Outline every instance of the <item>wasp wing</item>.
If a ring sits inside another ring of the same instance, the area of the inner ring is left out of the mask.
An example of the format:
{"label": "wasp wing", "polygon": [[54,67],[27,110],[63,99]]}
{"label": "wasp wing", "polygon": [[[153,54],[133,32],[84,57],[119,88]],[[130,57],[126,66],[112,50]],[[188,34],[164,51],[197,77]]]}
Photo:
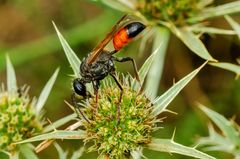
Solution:
{"label": "wasp wing", "polygon": [[87,64],[92,64],[97,58],[101,53],[104,48],[109,42],[113,37],[116,32],[117,32],[119,27],[123,25],[123,23],[127,16],[127,14],[125,15],[115,24],[111,30],[101,42],[94,48],[90,54],[87,59]]}

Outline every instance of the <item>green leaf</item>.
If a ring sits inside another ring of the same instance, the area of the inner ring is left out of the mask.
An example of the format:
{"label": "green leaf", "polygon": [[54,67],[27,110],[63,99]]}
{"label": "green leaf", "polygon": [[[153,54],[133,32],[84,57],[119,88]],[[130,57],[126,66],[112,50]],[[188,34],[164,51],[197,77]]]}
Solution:
{"label": "green leaf", "polygon": [[159,53],[159,51],[160,47],[158,48],[149,56],[140,69],[138,73],[139,73],[139,77],[142,85],[145,80],[145,76],[146,78],[148,71],[149,73],[149,69],[150,69],[153,62],[156,57],[157,53]]}
{"label": "green leaf", "polygon": [[187,21],[191,23],[196,23],[198,21],[202,21],[206,19],[224,15],[231,14],[235,13],[240,12],[240,1],[235,1],[233,2],[227,3],[219,6],[213,7],[207,9],[203,9],[202,12],[201,12],[197,15],[188,19]]}
{"label": "green leaf", "polygon": [[49,95],[54,84],[58,74],[59,70],[59,68],[57,68],[52,76],[44,87],[42,91],[43,92],[41,92],[36,104],[36,110],[38,114],[39,114],[45,103]]}
{"label": "green leaf", "polygon": [[12,95],[17,92],[17,85],[15,71],[13,66],[8,55],[6,55],[7,67],[7,89],[10,94],[11,95]]}
{"label": "green leaf", "polygon": [[240,38],[240,25],[234,20],[229,16],[227,15],[223,17],[225,17],[225,18],[232,27],[236,32],[238,36],[239,40]]}
{"label": "green leaf", "polygon": [[200,109],[216,124],[227,138],[237,145],[240,145],[240,140],[239,136],[240,136],[239,132],[235,129],[234,130],[233,124],[229,121],[223,116],[212,110],[200,104],[199,105]]}
{"label": "green leaf", "polygon": [[22,155],[23,155],[25,159],[38,159],[38,156],[34,153],[33,146],[30,144],[24,144],[20,145],[20,150],[19,150]]}
{"label": "green leaf", "polygon": [[134,150],[136,151],[131,151],[131,155],[133,159],[141,159],[143,155],[141,150]]}
{"label": "green leaf", "polygon": [[236,33],[235,31],[231,30],[221,29],[212,27],[198,26],[196,27],[190,27],[189,29],[193,32],[203,33],[214,34],[220,34],[231,35],[235,35]]}
{"label": "green leaf", "polygon": [[57,139],[82,139],[86,136],[86,132],[82,130],[74,131],[70,131],[58,130],[56,131],[44,134],[39,135],[22,141],[15,143],[18,144],[27,143],[32,142],[44,140]]}
{"label": "green leaf", "polygon": [[60,119],[49,125],[45,127],[43,132],[45,133],[53,130],[61,126],[74,119],[78,116],[76,115],[78,114],[74,113],[72,114],[71,114]]}
{"label": "green leaf", "polygon": [[[155,46],[155,49],[151,55],[147,58],[142,66],[139,70],[138,72],[141,83],[142,86],[148,73],[155,59],[158,58],[160,59],[159,56],[165,56],[163,55],[158,55],[161,54],[165,54],[164,51],[166,52],[167,43],[166,40],[168,40],[166,33],[165,34],[164,30],[166,31],[166,29],[163,29],[163,31],[164,32],[158,33],[160,32],[160,28],[157,33],[162,35],[162,40],[160,40],[160,36],[157,35],[158,39],[156,38],[157,41]],[[132,85],[132,86],[136,91],[139,86],[140,86],[137,80],[135,79],[133,79],[134,81]],[[164,61],[164,57],[159,63],[163,62]],[[155,63],[158,63],[157,59]],[[159,67],[161,67],[162,64],[161,63]],[[163,44],[166,45],[166,46],[162,46]],[[160,43],[157,44],[157,43],[158,42]],[[159,82],[158,80],[157,84]]]}
{"label": "green leaf", "polygon": [[67,159],[68,152],[66,150],[66,152],[58,145],[60,144],[54,143],[54,145],[58,153],[59,157],[59,159]]}
{"label": "green leaf", "polygon": [[156,98],[153,102],[153,110],[152,114],[153,116],[157,116],[159,114],[164,111],[169,104],[177,95],[192,79],[192,78],[196,76],[199,71],[205,66],[206,62],[205,63],[183,78],[175,84],[162,95],[161,96]]}
{"label": "green leaf", "polygon": [[216,132],[211,124],[210,123],[209,130],[209,137],[202,137],[198,140],[197,144],[202,147],[203,145],[204,147],[203,149],[206,151],[221,151],[231,153],[233,150],[235,146],[229,139],[221,135]]}
{"label": "green leaf", "polygon": [[71,159],[78,159],[82,156],[84,151],[84,147],[82,147],[78,150],[73,152]]}
{"label": "green leaf", "polygon": [[172,31],[187,47],[196,54],[202,58],[207,60],[210,61],[216,61],[209,53],[208,51],[200,39],[188,29],[186,28],[179,28],[179,29],[173,25],[170,27]]}
{"label": "green leaf", "polygon": [[199,1],[197,5],[199,9],[200,8],[204,8],[214,2],[212,1],[214,0],[202,0],[200,1]]}
{"label": "green leaf", "polygon": [[[128,13],[133,12],[133,9],[130,8],[134,6],[131,6],[131,2],[129,1],[125,3],[122,2],[118,0],[101,0],[101,2],[110,7],[116,10],[118,10],[122,12]],[[126,5],[127,4],[129,5]]]}
{"label": "green leaf", "polygon": [[227,70],[231,71],[237,74],[238,77],[240,74],[240,66],[234,64],[222,62],[214,63],[212,62],[208,64],[210,64],[210,65],[221,68]]}
{"label": "green leaf", "polygon": [[[53,21],[53,24],[54,26],[60,41],[64,50],[66,56],[73,70],[74,74],[75,77],[80,78],[81,78],[80,72],[79,67],[80,69],[81,62],[80,60],[74,52],[70,47],[66,40],[64,38],[58,30],[56,26]],[[91,93],[93,92],[93,88],[91,87],[89,83],[87,85],[86,83],[87,90]]]}
{"label": "green leaf", "polygon": [[[167,53],[167,48],[170,36],[170,32],[168,29],[161,27],[157,27],[153,46],[153,50],[156,50],[157,52],[155,57],[154,55],[153,63],[152,61],[149,69],[145,71],[148,71],[147,79],[145,87],[145,89],[147,93],[150,99],[154,99],[157,95],[162,74],[164,66],[165,57],[166,51]],[[150,93],[147,92],[152,92]],[[145,73],[146,75],[146,72]],[[145,76],[144,77],[145,79]]]}
{"label": "green leaf", "polygon": [[75,77],[79,77],[79,78],[81,77],[79,71],[79,69],[81,62],[80,60],[76,55],[67,42],[61,34],[56,26],[54,22],[53,23],[54,26],[60,41],[64,50],[65,54],[66,55],[69,62],[74,72]]}
{"label": "green leaf", "polygon": [[197,150],[194,148],[188,147],[177,143],[172,140],[168,139],[153,139],[151,143],[147,144],[148,148],[152,150],[164,152],[171,153],[175,153],[187,156],[190,156],[195,158],[206,159],[213,159],[215,158],[207,154]]}
{"label": "green leaf", "polygon": [[19,153],[20,152],[16,151],[12,153],[6,153],[9,157],[11,159],[19,159]]}

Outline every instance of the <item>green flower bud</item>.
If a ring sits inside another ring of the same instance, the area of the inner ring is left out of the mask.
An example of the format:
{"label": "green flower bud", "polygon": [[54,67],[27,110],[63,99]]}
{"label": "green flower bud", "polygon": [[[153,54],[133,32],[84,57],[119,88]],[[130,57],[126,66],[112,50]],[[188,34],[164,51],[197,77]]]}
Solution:
{"label": "green flower bud", "polygon": [[[127,84],[123,84],[124,91],[121,103],[119,103],[119,99],[121,92],[119,88],[112,82],[107,78],[102,87],[99,91],[98,103],[96,103],[95,97],[88,99],[87,102],[81,104],[85,105],[82,109],[86,116],[90,121],[89,123],[83,119],[83,125],[87,133],[87,136],[84,141],[86,143],[90,142],[95,144],[89,148],[88,147],[88,151],[97,151],[104,154],[110,158],[124,158],[130,156],[130,152],[139,149],[144,144],[151,142],[151,134],[156,126],[155,118],[150,115],[151,111],[151,102],[144,94],[134,90]],[[120,116],[118,116],[118,105],[120,105]],[[96,111],[96,106],[98,108]]]}
{"label": "green flower bud", "polygon": [[[17,145],[13,144],[16,142],[27,138],[33,136],[33,134],[41,132],[42,128],[42,124],[40,120],[36,116],[36,115],[32,109],[35,107],[30,101],[25,92],[21,97],[16,91],[13,96],[12,94],[11,96],[6,96],[10,94],[2,89],[0,92],[0,150],[3,150],[9,152],[15,151],[17,147]],[[22,90],[25,91],[26,93],[26,90]]]}

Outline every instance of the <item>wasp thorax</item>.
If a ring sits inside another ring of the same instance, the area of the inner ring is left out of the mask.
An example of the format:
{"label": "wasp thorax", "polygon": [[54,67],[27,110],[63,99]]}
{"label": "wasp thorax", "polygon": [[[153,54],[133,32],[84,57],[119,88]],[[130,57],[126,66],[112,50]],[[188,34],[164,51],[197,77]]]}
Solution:
{"label": "wasp thorax", "polygon": [[23,90],[24,93],[20,95],[19,93],[15,92],[15,94],[11,94],[11,95],[7,92],[3,90],[0,90],[0,150],[10,152],[16,151],[17,147],[15,143],[24,139],[28,138],[32,136],[36,133],[41,132],[42,128],[42,125],[40,121],[36,115],[35,110],[34,112],[35,103],[33,100],[32,103],[28,97],[27,98],[26,92],[27,91]]}
{"label": "wasp thorax", "polygon": [[[95,111],[96,103],[95,98],[91,98],[85,103],[86,107],[83,110],[87,117],[91,122],[89,123],[83,120],[84,126],[87,132],[87,138],[83,141],[93,143],[95,144],[88,149],[90,151],[97,151],[102,154],[104,154],[110,158],[128,158],[130,152],[139,148],[144,144],[150,143],[151,139],[151,134],[156,126],[154,123],[155,118],[152,118],[150,114],[152,109],[151,108],[151,102],[143,94],[139,94],[128,86],[124,86],[124,91],[120,107],[121,109],[120,122],[118,119],[118,109],[119,99],[121,91],[114,83],[109,82],[108,78],[99,90],[98,109],[96,113]],[[107,85],[105,83],[112,83]]]}
{"label": "wasp thorax", "polygon": [[180,1],[172,0],[161,0],[163,1],[157,0],[150,0],[152,1],[146,0],[139,0],[138,5],[138,10],[147,17],[151,20],[155,20],[170,21],[176,24],[177,25],[182,25],[186,23],[187,18],[193,17],[195,15],[201,11],[200,5],[197,4],[201,1],[199,0],[178,0]]}

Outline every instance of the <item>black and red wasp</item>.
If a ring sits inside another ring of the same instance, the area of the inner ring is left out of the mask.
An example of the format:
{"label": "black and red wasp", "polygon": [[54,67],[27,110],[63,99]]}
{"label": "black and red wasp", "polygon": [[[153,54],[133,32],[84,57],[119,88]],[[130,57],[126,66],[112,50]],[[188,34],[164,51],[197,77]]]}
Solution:
{"label": "black and red wasp", "polygon": [[[120,105],[122,98],[123,92],[123,88],[116,76],[114,62],[125,62],[129,61],[132,62],[134,70],[136,75],[136,78],[139,82],[139,78],[136,64],[133,58],[129,57],[114,57],[113,55],[119,51],[123,47],[129,43],[135,37],[144,30],[146,26],[140,22],[136,21],[128,22],[128,15],[124,15],[106,36],[93,50],[86,58],[84,58],[80,66],[80,72],[81,78],[76,78],[73,82],[73,86],[74,92],[72,96],[72,101],[86,121],[88,122],[90,121],[86,118],[77,105],[76,98],[76,94],[87,98],[89,93],[86,89],[86,83],[92,83],[93,87],[97,105],[98,105],[98,90],[100,85],[100,81],[104,79],[108,75],[112,76],[117,85],[121,91],[121,94],[119,98],[118,111],[118,122],[120,119]],[[105,46],[112,40],[113,41],[114,51],[104,50]],[[96,112],[98,107],[96,106]]]}

